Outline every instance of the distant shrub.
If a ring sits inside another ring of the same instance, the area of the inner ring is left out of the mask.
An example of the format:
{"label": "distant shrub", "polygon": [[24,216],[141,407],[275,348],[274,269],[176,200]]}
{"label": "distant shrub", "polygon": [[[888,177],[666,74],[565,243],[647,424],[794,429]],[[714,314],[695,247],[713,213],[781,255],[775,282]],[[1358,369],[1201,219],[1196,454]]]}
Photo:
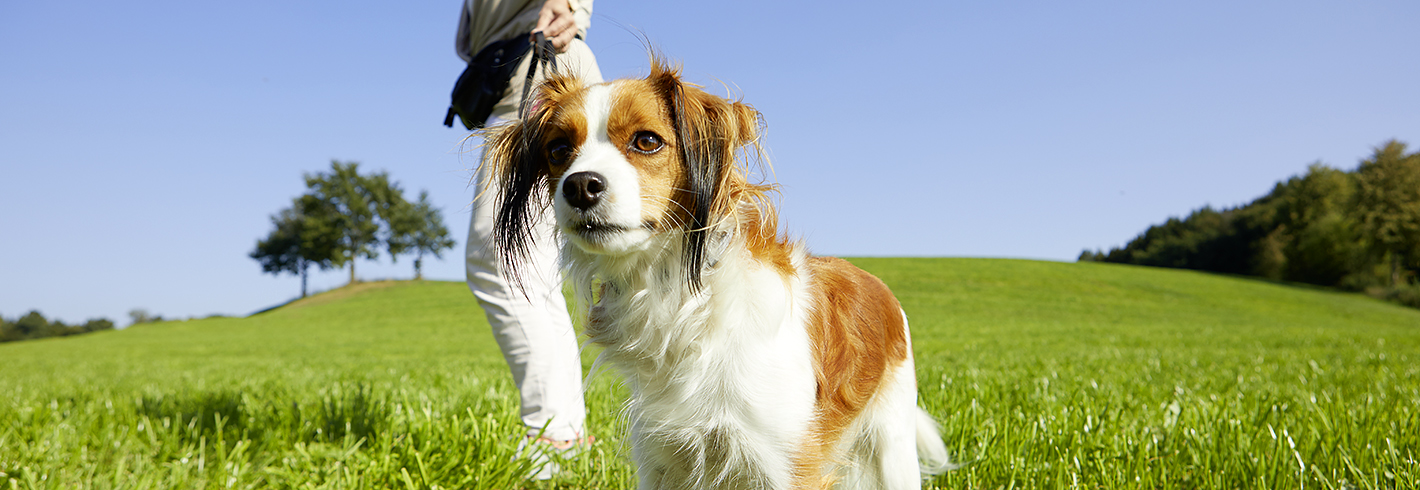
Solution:
{"label": "distant shrub", "polygon": [[1368,295],[1414,308],[1420,308],[1420,285],[1411,284],[1406,286],[1396,287],[1374,288],[1367,291]]}

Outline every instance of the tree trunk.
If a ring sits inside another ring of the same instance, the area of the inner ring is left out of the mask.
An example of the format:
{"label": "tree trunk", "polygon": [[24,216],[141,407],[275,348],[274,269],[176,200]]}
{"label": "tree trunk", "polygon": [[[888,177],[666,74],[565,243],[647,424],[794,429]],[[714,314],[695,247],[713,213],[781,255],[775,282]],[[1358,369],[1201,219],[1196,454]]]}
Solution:
{"label": "tree trunk", "polygon": [[422,262],[422,250],[420,250],[415,259],[414,262],[415,280],[422,280],[421,264]]}
{"label": "tree trunk", "polygon": [[350,270],[349,285],[352,285],[356,283],[356,278],[355,263],[358,259],[358,253],[359,247],[352,243],[349,250]]}
{"label": "tree trunk", "polygon": [[1391,254],[1391,271],[1392,287],[1400,287],[1401,285],[1400,265],[1401,261],[1401,253],[1394,251]]}
{"label": "tree trunk", "polygon": [[308,263],[302,258],[298,260],[301,278],[301,298],[307,297]]}

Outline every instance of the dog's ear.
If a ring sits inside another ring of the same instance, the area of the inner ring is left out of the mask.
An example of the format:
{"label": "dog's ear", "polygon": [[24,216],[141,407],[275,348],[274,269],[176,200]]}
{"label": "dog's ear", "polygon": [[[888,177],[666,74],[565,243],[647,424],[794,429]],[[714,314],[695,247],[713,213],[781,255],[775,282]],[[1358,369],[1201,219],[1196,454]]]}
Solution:
{"label": "dog's ear", "polygon": [[527,105],[527,114],[515,121],[488,129],[483,134],[485,142],[481,165],[488,165],[491,180],[481,192],[495,192],[495,216],[491,239],[501,260],[503,276],[515,287],[522,291],[522,265],[528,261],[535,240],[552,240],[556,237],[540,237],[533,233],[533,225],[551,202],[550,170],[545,151],[545,137],[560,100],[582,88],[582,81],[570,75],[553,75],[538,85]]}
{"label": "dog's ear", "polygon": [[733,209],[727,183],[734,175],[735,154],[739,148],[757,140],[759,128],[759,114],[751,107],[738,101],[732,102],[710,94],[680,80],[679,70],[653,59],[651,75],[647,78],[658,90],[665,102],[673,125],[677,147],[685,172],[684,196],[677,201],[687,208],[690,219],[685,225],[685,238],[683,246],[683,265],[687,271],[688,285],[693,292],[702,288],[701,279],[712,216],[728,215]]}
{"label": "dog's ear", "polygon": [[751,106],[740,101],[730,103],[731,111],[735,117],[737,133],[736,149],[746,145],[757,144],[762,126],[762,115]]}
{"label": "dog's ear", "polygon": [[542,150],[543,126],[536,117],[529,117],[495,127],[484,132],[485,141],[481,165],[489,166],[487,174],[491,179],[480,192],[494,192],[495,217],[491,236],[492,244],[497,251],[505,278],[518,289],[522,289],[521,266],[528,260],[533,242],[538,239],[550,239],[550,237],[536,237],[532,230],[537,213],[546,206],[546,192],[542,191],[547,184],[548,170]]}

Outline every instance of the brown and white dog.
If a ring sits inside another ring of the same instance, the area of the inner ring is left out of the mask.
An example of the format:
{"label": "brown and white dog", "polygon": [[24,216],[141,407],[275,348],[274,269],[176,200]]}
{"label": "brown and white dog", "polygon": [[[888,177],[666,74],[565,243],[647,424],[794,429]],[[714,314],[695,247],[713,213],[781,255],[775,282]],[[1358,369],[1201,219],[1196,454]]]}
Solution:
{"label": "brown and white dog", "polygon": [[562,238],[562,263],[588,310],[586,329],[591,341],[606,347],[601,358],[620,368],[633,392],[626,408],[641,489],[921,488],[921,476],[949,468],[946,450],[933,419],[917,406],[913,358],[906,318],[896,299],[880,280],[843,260],[810,256],[802,245],[779,235],[775,211],[765,195],[773,187],[749,182],[748,160],[759,154],[760,114],[748,105],[714,96],[680,80],[679,72],[654,59],[649,77],[587,86],[575,78],[553,77],[541,86],[526,117],[486,132],[483,165],[492,165],[499,197],[494,237],[513,282],[531,240],[555,238],[531,236],[531,221],[550,204]]}

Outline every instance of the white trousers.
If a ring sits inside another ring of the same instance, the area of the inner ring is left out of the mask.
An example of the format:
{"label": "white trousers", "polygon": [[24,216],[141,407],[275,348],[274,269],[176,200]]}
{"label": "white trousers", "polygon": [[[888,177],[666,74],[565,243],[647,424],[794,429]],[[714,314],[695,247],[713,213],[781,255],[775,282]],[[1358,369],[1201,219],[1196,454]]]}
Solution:
{"label": "white trousers", "polygon": [[[531,436],[538,434],[556,440],[577,439],[585,435],[585,408],[578,340],[567,310],[558,258],[558,240],[550,210],[542,212],[534,227],[535,242],[531,248],[530,262],[522,266],[522,290],[512,287],[502,273],[501,263],[491,237],[496,208],[497,190],[488,188],[492,180],[481,164],[474,184],[476,191],[466,247],[466,276],[468,285],[483,309],[520,393],[521,418]],[[591,50],[580,40],[574,40],[568,52],[558,55],[559,67],[577,71],[587,83],[599,83],[602,79]],[[488,123],[490,127],[516,117],[517,100],[520,96],[529,57],[525,57],[505,98],[496,108]]]}

